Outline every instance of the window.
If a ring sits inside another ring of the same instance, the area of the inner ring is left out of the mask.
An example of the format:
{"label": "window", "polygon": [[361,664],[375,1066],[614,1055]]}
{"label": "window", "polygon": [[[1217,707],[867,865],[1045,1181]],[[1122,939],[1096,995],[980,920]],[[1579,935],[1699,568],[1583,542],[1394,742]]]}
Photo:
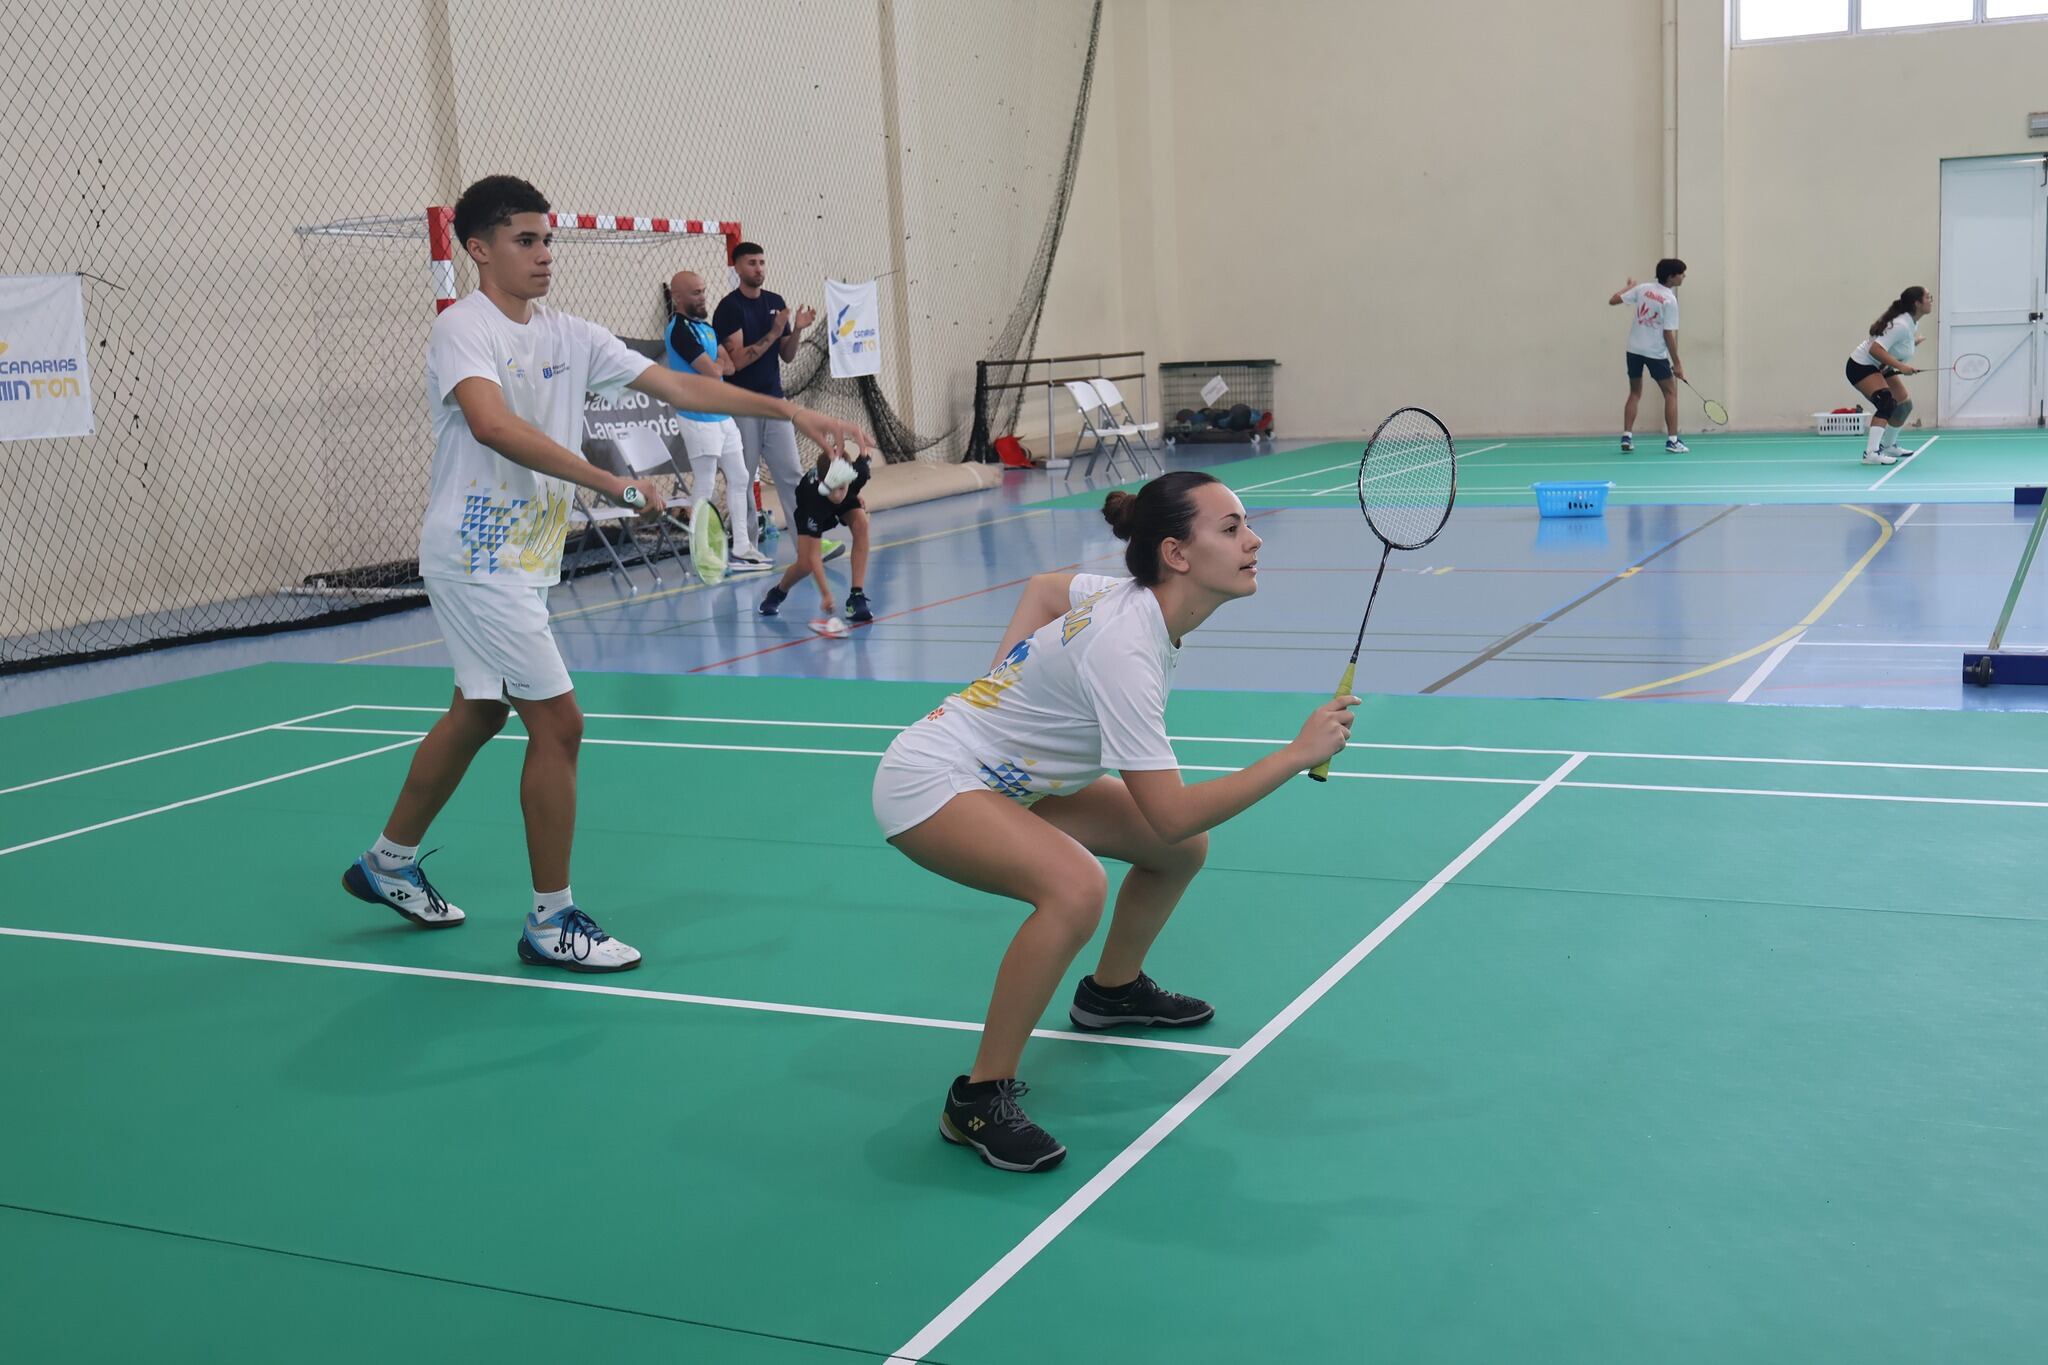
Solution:
{"label": "window", "polygon": [[2048,19],[2048,0],[1735,0],[1734,42],[1740,43],[1871,33],[1940,26],[1956,26],[2019,19]]}
{"label": "window", "polygon": [[1866,30],[1970,22],[1975,19],[1975,0],[1862,0],[1859,29]]}
{"label": "window", "polygon": [[1739,36],[1741,41],[1849,32],[1849,0],[1741,0],[1739,11]]}

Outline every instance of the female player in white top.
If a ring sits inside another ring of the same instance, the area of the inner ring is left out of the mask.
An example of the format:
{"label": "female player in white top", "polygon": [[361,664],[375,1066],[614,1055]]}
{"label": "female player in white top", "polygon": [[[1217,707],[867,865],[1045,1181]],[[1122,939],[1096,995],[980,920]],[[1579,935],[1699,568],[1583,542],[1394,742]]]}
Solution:
{"label": "female player in white top", "polygon": [[1344,748],[1357,697],[1338,698],[1316,707],[1294,741],[1237,773],[1185,787],[1163,721],[1181,641],[1223,604],[1255,593],[1259,540],[1235,494],[1206,473],[1179,470],[1152,481],[1137,494],[1112,492],[1102,511],[1126,549],[1130,578],[1048,572],[1029,580],[989,673],[898,736],[879,767],[872,796],[884,837],[919,865],[963,885],[1026,902],[1032,909],[1002,960],[973,1070],[955,1080],[944,1104],[940,1133],[1001,1170],[1049,1171],[1066,1149],[1023,1114],[1017,1070],[1025,1043],[1074,958],[1097,929],[1107,896],[1102,856],[1130,863],[1098,966],[1078,987],[1069,1015],[1080,1028],[1198,1026],[1213,1017],[1210,1005],[1160,988],[1142,971],[1146,953],[1206,857],[1206,833]]}
{"label": "female player in white top", "polygon": [[1912,286],[1904,290],[1871,325],[1867,335],[1853,350],[1845,366],[1845,376],[1858,393],[1871,401],[1875,410],[1863,456],[1865,464],[1889,465],[1916,452],[1898,448],[1897,434],[1915,407],[1900,376],[1920,372],[1910,362],[1918,343],[1917,324],[1933,310],[1934,298],[1924,286]]}

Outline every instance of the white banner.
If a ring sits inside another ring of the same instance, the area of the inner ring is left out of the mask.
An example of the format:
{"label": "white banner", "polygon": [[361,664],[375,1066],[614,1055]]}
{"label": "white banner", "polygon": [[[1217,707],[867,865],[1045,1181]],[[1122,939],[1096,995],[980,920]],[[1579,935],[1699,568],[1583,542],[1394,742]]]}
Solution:
{"label": "white banner", "polygon": [[91,435],[94,428],[85,336],[81,278],[75,274],[0,277],[0,440]]}
{"label": "white banner", "polygon": [[880,368],[877,290],[874,280],[856,285],[828,279],[826,285],[830,370],[833,377],[844,378],[876,375]]}

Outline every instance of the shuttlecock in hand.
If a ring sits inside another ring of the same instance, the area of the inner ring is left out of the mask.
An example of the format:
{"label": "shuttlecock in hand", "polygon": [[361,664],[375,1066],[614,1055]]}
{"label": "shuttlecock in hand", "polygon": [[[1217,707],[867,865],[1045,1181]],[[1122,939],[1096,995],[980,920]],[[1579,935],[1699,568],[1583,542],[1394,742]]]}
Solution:
{"label": "shuttlecock in hand", "polygon": [[858,472],[850,462],[844,459],[833,460],[833,462],[821,479],[821,485],[826,492],[836,492],[854,482],[858,476]]}

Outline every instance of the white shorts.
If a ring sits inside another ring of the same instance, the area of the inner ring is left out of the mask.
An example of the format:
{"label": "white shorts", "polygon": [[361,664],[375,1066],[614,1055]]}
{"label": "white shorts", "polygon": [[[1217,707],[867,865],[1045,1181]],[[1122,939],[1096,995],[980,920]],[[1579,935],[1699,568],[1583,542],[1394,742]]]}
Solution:
{"label": "white shorts", "polygon": [[[744,469],[745,449],[737,423],[730,417],[708,422],[683,419],[681,434],[692,470],[701,462],[710,465],[715,472],[726,459]],[[693,491],[705,494],[710,492],[709,487]]]}
{"label": "white shorts", "polygon": [[[874,815],[886,841],[914,828],[938,813],[956,794],[994,790],[975,761],[948,738],[923,725],[914,725],[897,736],[881,761],[871,790]],[[1025,799],[1011,798],[1028,809],[1043,793]]]}
{"label": "white shorts", "polygon": [[573,685],[552,635],[547,605],[548,587],[428,578],[426,584],[430,604],[453,662],[457,688],[465,699],[474,701],[545,700],[571,691]]}
{"label": "white shorts", "polygon": [[750,480],[744,463],[744,449],[737,425],[728,417],[715,422],[682,420],[682,436],[692,474],[691,518],[693,522],[699,508],[712,501],[717,476],[722,472],[726,479],[725,519],[733,553],[744,558],[754,554]]}

